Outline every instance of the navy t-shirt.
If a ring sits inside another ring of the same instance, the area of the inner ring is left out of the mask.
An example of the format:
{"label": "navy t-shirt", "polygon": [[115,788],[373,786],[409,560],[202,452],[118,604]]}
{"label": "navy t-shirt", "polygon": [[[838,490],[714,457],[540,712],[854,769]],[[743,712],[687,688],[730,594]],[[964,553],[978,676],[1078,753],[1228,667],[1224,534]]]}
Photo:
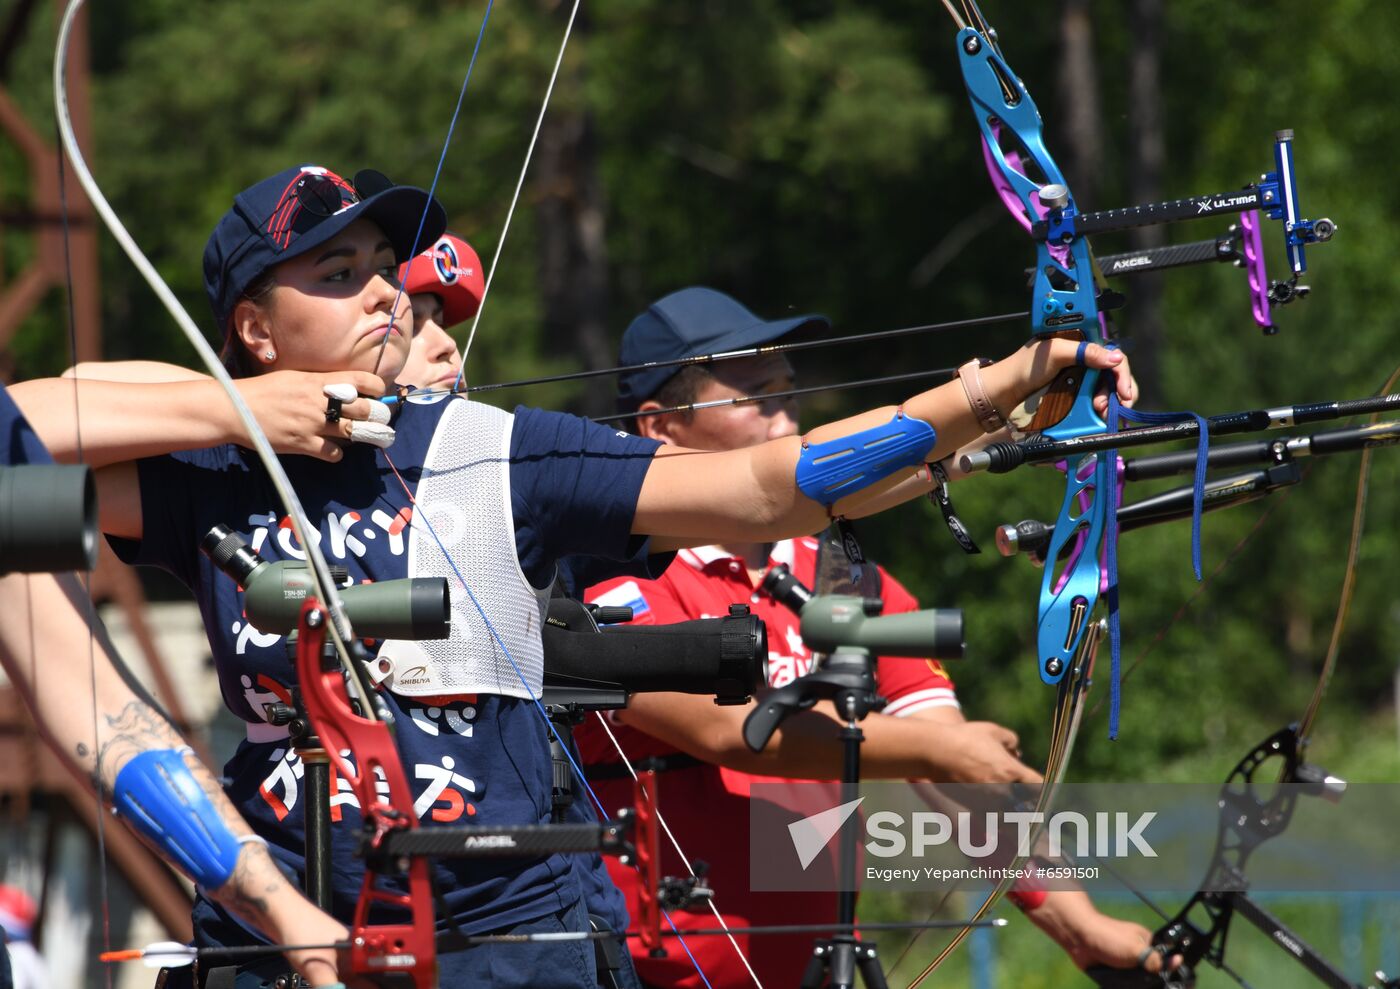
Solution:
{"label": "navy t-shirt", "polygon": [[[267,560],[304,559],[263,468],[249,450],[226,446],[140,461],[143,540],[111,542],[125,561],[165,567],[190,587],[203,614],[225,702],[251,729],[225,768],[229,796],[281,862],[300,873],[303,860],[302,768],[281,731],[265,723],[264,704],[288,699],[295,676],[282,636],[262,634],[243,620],[242,592],[198,551],[199,540],[216,524],[228,525]],[[518,407],[511,436],[509,475],[517,553],[523,572],[535,587],[549,586],[558,560],[573,553],[636,563],[646,542],[630,533],[639,490],[657,444],[568,415]],[[550,815],[551,760],[545,726],[530,701],[480,694],[433,702],[384,694],[400,725],[396,738],[420,819],[425,825],[546,823]],[[390,451],[352,445],[339,465],[294,455],[282,459],[299,497],[319,532],[320,546],[331,563],[345,566],[355,582],[406,577],[408,498],[393,468],[411,489],[447,401],[405,402]],[[457,922],[469,933],[497,929],[556,912],[579,898],[583,866],[557,855],[537,860],[434,860],[435,880]],[[361,822],[356,801],[332,782],[332,854],[335,913],[348,917],[364,872],[354,852]],[[218,911],[206,905],[195,920],[215,924]]]}
{"label": "navy t-shirt", "polygon": [[0,464],[9,465],[34,464],[52,464],[54,460],[32,429],[2,383],[0,383]]}

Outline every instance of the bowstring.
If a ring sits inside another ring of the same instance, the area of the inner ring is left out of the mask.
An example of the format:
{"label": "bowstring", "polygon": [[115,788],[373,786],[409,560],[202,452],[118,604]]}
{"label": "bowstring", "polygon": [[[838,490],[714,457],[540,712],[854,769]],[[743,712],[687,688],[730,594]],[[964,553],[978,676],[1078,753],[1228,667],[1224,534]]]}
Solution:
{"label": "bowstring", "polygon": [[[420,520],[450,568],[487,630],[492,640],[501,651],[522,685],[531,704],[545,724],[549,737],[557,741],[577,779],[581,782],[594,805],[606,817],[604,806],[589,782],[569,746],[547,714],[540,696],[536,694],[527,676],[517,663],[509,648],[492,623],[482,603],[473,590],[437,532],[426,512],[421,511],[412,491],[386,450],[384,457],[413,509],[409,525],[415,528]],[[667,920],[707,989],[713,989],[681,933],[664,909]],[[748,964],[741,951],[740,956],[747,968]],[[619,748],[619,754],[626,762],[626,757]],[[663,820],[657,808],[658,821]]]}
{"label": "bowstring", "polygon": [[[388,342],[398,316],[399,306],[405,294],[404,286],[413,267],[420,257],[419,244],[460,115],[469,84],[492,12],[494,0],[488,0],[476,37],[470,58],[429,188],[427,201],[419,221],[412,246],[415,250],[408,260],[403,279],[399,283],[390,311],[390,328],[383,336],[372,374],[377,374]],[[411,343],[412,332],[408,337]],[[410,324],[412,319],[410,310]]]}
{"label": "bowstring", "polygon": [[[656,789],[647,791],[647,798],[659,824],[691,877],[698,878],[690,860],[684,852],[661,812],[656,797]],[[709,908],[758,989],[763,989],[762,983],[753,969],[711,896],[708,900]],[[619,741],[602,713],[595,711],[596,719],[612,743],[627,771],[635,783],[639,782],[637,771],[625,753]],[[662,911],[674,931],[675,926],[668,912]],[[604,812],[600,803],[599,812]]]}
{"label": "bowstring", "polygon": [[[106,816],[103,805],[102,750],[98,705],[99,694],[96,671],[96,606],[92,596],[91,573],[83,569],[76,575],[84,593],[81,598],[82,618],[88,630],[87,656],[94,767],[92,776],[94,803],[94,830],[98,854],[98,878],[102,950],[111,950],[111,921],[109,875],[106,844]],[[55,155],[66,286],[65,305],[70,366],[74,368],[72,393],[76,455],[78,463],[86,463],[81,427],[81,405],[77,367],[79,362],[73,285],[74,281],[70,237],[70,214],[68,206],[65,168],[58,125],[55,119],[55,140],[61,151]],[[31,682],[38,683],[38,644],[31,648]],[[103,966],[103,981],[107,989],[112,989],[111,969]],[[34,628],[31,623],[31,642]]]}
{"label": "bowstring", "polygon": [[463,348],[462,357],[457,378],[453,386],[454,390],[459,386],[464,373],[469,352],[475,337],[512,220],[552,95],[565,52],[572,32],[581,0],[574,0],[563,39],[554,64],[544,99],[537,117],[525,159],[519,174],[511,201],[495,251],[484,282],[482,296],[472,322],[467,341]]}

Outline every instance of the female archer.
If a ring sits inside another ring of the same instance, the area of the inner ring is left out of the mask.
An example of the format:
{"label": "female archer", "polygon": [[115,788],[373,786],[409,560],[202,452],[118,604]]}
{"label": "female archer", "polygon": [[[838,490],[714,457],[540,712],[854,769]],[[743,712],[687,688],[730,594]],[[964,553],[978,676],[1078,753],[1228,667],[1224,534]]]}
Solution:
{"label": "female archer", "polygon": [[[398,746],[423,824],[530,824],[550,817],[551,760],[545,729],[533,707],[543,669],[539,622],[558,559],[574,554],[630,563],[691,544],[768,541],[818,530],[833,516],[864,514],[922,467],[967,443],[1074,362],[1113,372],[1121,398],[1132,399],[1127,363],[1117,351],[1045,339],[909,400],[754,447],[714,453],[664,446],[571,416],[521,407],[511,414],[442,392],[402,401],[391,448],[347,442],[356,424],[383,418],[374,407],[409,355],[412,317],[396,277],[399,265],[443,232],[443,210],[424,193],[363,172],[353,184],[323,168],[301,165],[242,191],[211,235],[204,257],[205,288],[242,388],[284,458],[323,551],[357,583],[436,573],[452,583],[452,637],[443,643],[381,642],[374,665],[385,701],[399,719]],[[199,553],[200,540],[215,524],[232,527],[269,561],[303,558],[265,474],[210,382],[195,380],[150,384],[80,379],[74,404],[72,382],[30,382],[13,393],[57,457],[76,456],[71,409],[84,417],[83,455],[98,471],[101,525],[125,560],[166,568],[187,583],[199,602],[227,706],[247,725],[247,737],[226,767],[228,795],[284,867],[298,873],[303,866],[299,764],[265,710],[293,686],[284,642],[247,624],[240,588]],[[442,905],[467,933],[554,933],[586,927],[578,877],[561,855],[529,860],[457,860],[433,865]],[[591,949],[576,941],[476,947],[441,958],[443,985],[595,986]],[[332,797],[335,914],[349,917],[363,871],[353,854],[360,815],[351,798]],[[210,899],[200,899],[194,920],[200,944],[245,944],[252,935]],[[347,384],[364,397],[325,404],[324,386]]]}

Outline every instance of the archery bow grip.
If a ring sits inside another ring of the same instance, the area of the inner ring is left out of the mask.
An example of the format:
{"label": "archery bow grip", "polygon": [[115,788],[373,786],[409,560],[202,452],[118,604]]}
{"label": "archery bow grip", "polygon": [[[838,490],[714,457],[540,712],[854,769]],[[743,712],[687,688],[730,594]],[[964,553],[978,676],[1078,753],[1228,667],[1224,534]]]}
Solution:
{"label": "archery bow grip", "polygon": [[[1148,972],[1140,966],[1128,969],[1099,965],[1090,966],[1083,971],[1100,989],[1192,989],[1196,983],[1194,971],[1184,963],[1172,972]],[[1152,951],[1165,955],[1170,946],[1154,944]]]}
{"label": "archery bow grip", "polygon": [[[1079,392],[1083,378],[1088,369],[1078,364],[1061,370],[1046,388],[1029,398],[1020,408],[1031,413],[1029,421],[1024,423],[1023,417],[1014,412],[1011,418],[1016,421],[1021,432],[1038,433],[1057,425],[1068,415]],[[1066,339],[1078,342],[1083,340],[1083,334],[1077,331],[1060,331],[1044,335],[1038,339]]]}
{"label": "archery bow grip", "polygon": [[[356,711],[347,690],[345,676],[338,664],[322,664],[327,617],[315,597],[308,597],[301,608],[296,643],[296,670],[305,710],[314,730],[342,778],[349,782],[359,803],[365,827],[365,872],[350,931],[349,971],[362,983],[367,980],[386,989],[438,989],[434,915],[428,863],[424,857],[412,857],[402,869],[407,885],[403,892],[380,883],[375,866],[399,870],[400,863],[377,862],[374,855],[387,831],[420,827],[413,810],[413,794],[389,728],[384,721],[367,718]],[[371,921],[371,912],[387,906],[403,919],[393,922]],[[380,793],[381,781],[388,791]]]}

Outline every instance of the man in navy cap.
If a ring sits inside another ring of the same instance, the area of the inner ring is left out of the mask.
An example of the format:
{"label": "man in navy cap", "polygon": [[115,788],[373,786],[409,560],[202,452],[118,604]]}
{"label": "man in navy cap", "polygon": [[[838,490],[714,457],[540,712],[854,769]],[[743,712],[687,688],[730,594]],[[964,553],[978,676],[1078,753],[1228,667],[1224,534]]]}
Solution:
{"label": "man in navy cap", "polygon": [[[763,753],[752,754],[742,741],[741,728],[752,706],[718,707],[704,696],[642,693],[616,715],[618,742],[629,760],[648,758],[663,772],[659,785],[661,810],[687,856],[710,863],[707,880],[729,927],[835,922],[835,896],[750,891],[748,842],[732,840],[748,829],[750,786],[761,778],[839,779],[842,754],[833,719],[815,710],[787,720]],[[794,387],[793,369],[783,353],[762,353],[762,347],[789,335],[830,329],[827,318],[812,314],[765,321],[723,292],[694,286],[661,298],[633,321],[623,338],[618,364],[632,367],[758,347],[759,354],[717,362],[646,367],[619,377],[618,411],[635,414],[632,431],[667,444],[703,450],[735,450],[798,432],[796,402],[781,395]],[[881,657],[877,676],[888,707],[864,720],[863,770],[868,777],[927,779],[968,783],[1039,782],[1039,775],[1020,762],[1016,734],[991,722],[968,722],[962,715],[949,677],[938,662]],[[591,603],[632,606],[636,624],[661,624],[725,614],[730,604],[745,603],[768,625],[770,687],[779,687],[810,671],[814,658],[800,639],[797,616],[762,590],[765,575],[782,564],[809,589],[816,583],[819,542],[813,538],[772,543],[684,548],[663,576],[654,581],[620,578],[591,588],[586,595]],[[1151,935],[1145,928],[1100,914],[1084,893],[1021,888],[1010,896],[1080,964],[1128,966],[1141,963]],[[791,984],[811,956],[812,938],[805,935],[746,937],[734,937],[763,985]],[[591,779],[606,807],[630,802],[617,751],[591,722],[576,735]],[[713,985],[747,985],[745,961],[723,939],[693,937],[686,944]],[[686,955],[672,947],[664,957],[650,957],[631,943],[640,978],[651,987],[691,985],[695,971]],[[915,610],[919,604],[901,584],[879,569],[880,593],[888,613]],[[608,863],[635,919],[639,903],[636,871]],[[647,414],[658,410],[769,394],[774,398],[665,414]],[[708,914],[671,912],[671,920],[682,928],[713,926]],[[662,871],[680,868],[673,857]]]}

